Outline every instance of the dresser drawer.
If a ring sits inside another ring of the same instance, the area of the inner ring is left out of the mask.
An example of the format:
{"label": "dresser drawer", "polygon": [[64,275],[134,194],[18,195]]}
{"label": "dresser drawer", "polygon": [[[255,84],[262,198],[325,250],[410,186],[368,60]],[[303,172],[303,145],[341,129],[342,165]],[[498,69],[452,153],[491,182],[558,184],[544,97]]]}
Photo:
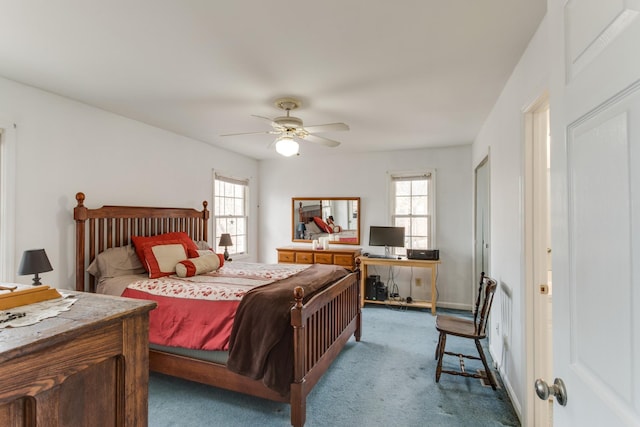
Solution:
{"label": "dresser drawer", "polygon": [[333,264],[333,255],[329,253],[315,253],[314,256],[314,262],[320,264]]}
{"label": "dresser drawer", "polygon": [[295,252],[291,252],[279,251],[278,254],[278,262],[281,263],[294,263],[295,261]]}
{"label": "dresser drawer", "polygon": [[356,267],[355,259],[361,254],[360,248],[352,249],[333,247],[329,249],[317,250],[311,249],[307,247],[288,247],[284,248],[277,248],[278,256],[278,263],[285,263],[310,264],[316,263],[319,264],[338,265],[353,271]]}
{"label": "dresser drawer", "polygon": [[313,255],[312,253],[298,252],[295,255],[295,261],[296,263],[307,264],[312,264],[313,262]]}
{"label": "dresser drawer", "polygon": [[353,256],[352,255],[342,254],[335,254],[333,263],[342,266],[346,268],[353,269],[355,266],[355,260]]}

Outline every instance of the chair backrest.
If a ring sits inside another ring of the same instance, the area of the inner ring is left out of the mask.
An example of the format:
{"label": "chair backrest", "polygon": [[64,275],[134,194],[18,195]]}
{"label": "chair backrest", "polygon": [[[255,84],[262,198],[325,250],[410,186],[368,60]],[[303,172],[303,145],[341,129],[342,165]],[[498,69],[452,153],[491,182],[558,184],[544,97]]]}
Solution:
{"label": "chair backrest", "polygon": [[486,325],[493,301],[494,296],[497,285],[497,282],[493,279],[487,276],[482,271],[480,278],[478,293],[476,300],[474,316],[475,334],[481,337],[486,336]]}

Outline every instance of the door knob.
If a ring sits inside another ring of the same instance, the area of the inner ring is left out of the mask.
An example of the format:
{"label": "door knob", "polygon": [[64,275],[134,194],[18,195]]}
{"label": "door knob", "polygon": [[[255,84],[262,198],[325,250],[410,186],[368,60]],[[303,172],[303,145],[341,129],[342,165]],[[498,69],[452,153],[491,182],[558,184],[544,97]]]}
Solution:
{"label": "door knob", "polygon": [[553,385],[549,386],[543,379],[537,379],[535,382],[535,387],[536,393],[539,398],[543,400],[548,400],[549,396],[554,396],[558,403],[562,406],[566,406],[567,402],[567,397],[566,388],[561,378],[555,378]]}

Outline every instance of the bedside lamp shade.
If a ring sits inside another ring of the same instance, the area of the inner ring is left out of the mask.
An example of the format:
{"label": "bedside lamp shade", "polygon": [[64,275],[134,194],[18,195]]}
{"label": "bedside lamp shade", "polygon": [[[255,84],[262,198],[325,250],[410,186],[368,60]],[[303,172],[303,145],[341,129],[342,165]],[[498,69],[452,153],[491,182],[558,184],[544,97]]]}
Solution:
{"label": "bedside lamp shade", "polygon": [[225,246],[224,257],[225,260],[229,260],[229,254],[227,248],[229,246],[233,246],[233,245],[230,234],[226,233],[223,233],[220,238],[219,245],[220,246]]}
{"label": "bedside lamp shade", "polygon": [[36,249],[24,251],[18,273],[20,275],[36,274],[33,280],[33,286],[41,285],[39,273],[48,272],[53,270],[48,258],[44,249]]}

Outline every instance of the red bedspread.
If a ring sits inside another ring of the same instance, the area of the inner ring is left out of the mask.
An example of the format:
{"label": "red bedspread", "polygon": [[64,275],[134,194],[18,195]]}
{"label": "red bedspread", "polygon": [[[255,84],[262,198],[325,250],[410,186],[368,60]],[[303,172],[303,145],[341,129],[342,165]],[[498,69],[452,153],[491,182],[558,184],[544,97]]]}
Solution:
{"label": "red bedspread", "polygon": [[152,300],[157,303],[157,308],[150,312],[149,342],[153,344],[193,349],[214,350],[229,350],[229,338],[239,301],[213,301],[175,298],[149,294],[139,290],[125,289],[123,296],[132,298]]}
{"label": "red bedspread", "polygon": [[229,339],[240,300],[251,289],[290,277],[303,270],[308,269],[309,265],[262,264],[234,262],[227,264],[216,272],[184,279],[173,276],[134,282],[125,289],[121,296],[155,301],[158,307],[150,312],[149,321],[149,339],[151,344],[202,350],[229,350]]}

